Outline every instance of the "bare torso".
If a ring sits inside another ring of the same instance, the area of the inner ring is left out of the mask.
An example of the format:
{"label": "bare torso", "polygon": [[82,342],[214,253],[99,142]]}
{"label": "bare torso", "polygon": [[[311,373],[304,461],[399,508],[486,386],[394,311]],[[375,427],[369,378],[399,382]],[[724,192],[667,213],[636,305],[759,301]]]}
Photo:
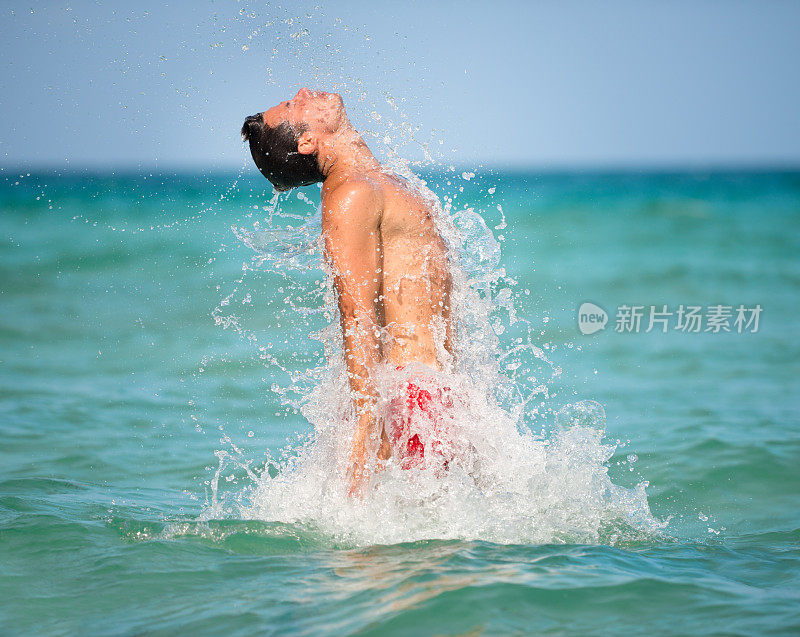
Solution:
{"label": "bare torso", "polygon": [[376,455],[379,464],[391,457],[392,449],[377,407],[380,398],[375,380],[377,367],[401,368],[413,363],[420,363],[441,371],[451,371],[453,366],[450,307],[451,280],[446,246],[436,228],[434,205],[402,179],[377,168],[346,173],[335,179],[326,179],[322,192],[322,226],[327,260],[331,267],[338,301],[343,341],[343,352],[356,418],[350,462],[351,493],[359,493],[364,486],[373,449],[379,445]]}
{"label": "bare torso", "polygon": [[399,178],[384,176],[380,179],[384,203],[379,226],[383,257],[382,288],[381,292],[382,320],[389,341],[384,352],[385,361],[398,366],[405,366],[412,362],[420,362],[439,369],[450,365],[450,275],[445,245],[437,230],[430,204]]}
{"label": "bare torso", "polygon": [[405,180],[397,176],[379,171],[372,171],[354,180],[359,186],[371,190],[374,199],[363,220],[375,229],[379,263],[375,269],[375,317],[382,332],[381,359],[394,366],[405,366],[413,362],[419,362],[440,370],[451,367],[450,287],[451,281],[446,247],[436,227],[432,205]]}

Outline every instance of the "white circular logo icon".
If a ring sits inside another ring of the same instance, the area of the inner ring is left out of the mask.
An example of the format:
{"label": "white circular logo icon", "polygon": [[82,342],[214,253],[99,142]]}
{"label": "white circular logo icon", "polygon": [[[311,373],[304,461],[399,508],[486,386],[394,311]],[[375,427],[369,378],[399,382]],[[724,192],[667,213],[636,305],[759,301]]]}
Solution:
{"label": "white circular logo icon", "polygon": [[586,335],[590,335],[604,329],[608,321],[608,315],[604,309],[593,303],[589,302],[585,302],[578,308],[578,326],[582,334]]}

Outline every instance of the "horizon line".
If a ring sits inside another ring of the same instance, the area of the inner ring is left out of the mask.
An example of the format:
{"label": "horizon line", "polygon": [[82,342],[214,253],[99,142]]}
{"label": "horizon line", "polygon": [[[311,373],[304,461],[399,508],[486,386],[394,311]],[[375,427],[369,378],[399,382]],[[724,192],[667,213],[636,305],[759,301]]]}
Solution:
{"label": "horizon line", "polygon": [[[500,172],[538,174],[561,173],[691,173],[776,172],[800,172],[800,159],[796,160],[756,161],[709,161],[619,162],[533,162],[529,164],[486,162],[469,163],[408,161],[408,165],[412,170],[435,171],[473,171],[477,173]],[[161,174],[210,173],[229,173],[250,168],[229,163],[166,162],[162,164],[124,163],[111,164],[105,163],[31,163],[23,162],[16,164],[0,164],[0,175],[21,172],[48,174],[56,173],[105,175],[112,174],[139,174],[148,172]]]}

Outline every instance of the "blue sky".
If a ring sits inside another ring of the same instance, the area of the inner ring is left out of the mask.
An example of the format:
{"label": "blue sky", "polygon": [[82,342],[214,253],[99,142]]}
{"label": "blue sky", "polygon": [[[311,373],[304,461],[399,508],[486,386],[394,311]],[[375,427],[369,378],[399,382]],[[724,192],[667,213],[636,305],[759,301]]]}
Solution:
{"label": "blue sky", "polygon": [[429,154],[442,163],[546,168],[642,166],[800,165],[800,3],[786,2],[401,2],[252,2],[119,2],[1,3],[2,39],[0,43],[0,166],[137,167],[239,167],[248,158],[237,133],[244,117],[293,94],[302,85],[342,91],[354,122],[380,155],[390,150],[417,160]]}

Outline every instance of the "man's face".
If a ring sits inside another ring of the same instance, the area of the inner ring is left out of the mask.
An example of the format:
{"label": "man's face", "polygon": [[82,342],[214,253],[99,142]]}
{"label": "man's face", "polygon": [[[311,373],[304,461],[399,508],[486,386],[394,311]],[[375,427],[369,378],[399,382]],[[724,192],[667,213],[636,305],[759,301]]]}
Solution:
{"label": "man's face", "polygon": [[297,130],[302,126],[313,133],[325,133],[329,134],[335,132],[345,120],[345,113],[342,99],[339,94],[319,91],[310,91],[306,88],[302,88],[292,99],[281,103],[269,109],[263,113],[263,122],[271,128],[276,128],[282,121],[288,121],[292,128]]}

